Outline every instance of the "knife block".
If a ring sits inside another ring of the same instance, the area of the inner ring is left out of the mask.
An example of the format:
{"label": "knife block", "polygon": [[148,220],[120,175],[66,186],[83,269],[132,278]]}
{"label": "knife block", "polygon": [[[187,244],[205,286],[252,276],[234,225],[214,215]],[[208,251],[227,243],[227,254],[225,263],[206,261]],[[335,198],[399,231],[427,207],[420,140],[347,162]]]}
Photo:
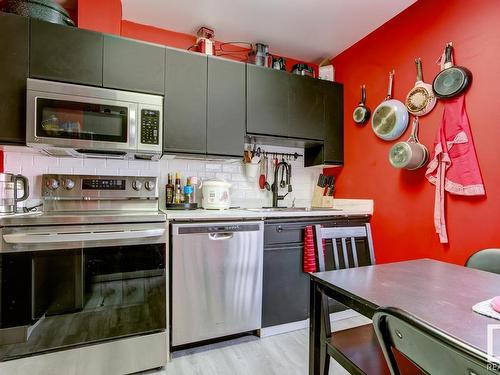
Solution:
{"label": "knife block", "polygon": [[316,185],[313,192],[312,203],[311,201],[311,206],[315,208],[333,208],[333,196],[324,196],[324,188],[322,188]]}

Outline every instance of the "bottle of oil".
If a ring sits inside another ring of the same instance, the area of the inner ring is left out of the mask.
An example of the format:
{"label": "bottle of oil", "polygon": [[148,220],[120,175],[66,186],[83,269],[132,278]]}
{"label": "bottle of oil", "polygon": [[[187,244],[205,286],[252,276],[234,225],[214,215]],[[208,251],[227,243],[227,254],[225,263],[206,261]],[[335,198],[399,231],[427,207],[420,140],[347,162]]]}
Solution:
{"label": "bottle of oil", "polygon": [[168,175],[168,182],[166,186],[166,203],[169,204],[170,204],[174,203],[174,192],[175,188],[172,182],[172,175],[170,172]]}
{"label": "bottle of oil", "polygon": [[174,203],[178,204],[181,203],[182,203],[182,195],[183,197],[182,191],[180,173],[178,172],[176,172],[175,184],[175,188]]}

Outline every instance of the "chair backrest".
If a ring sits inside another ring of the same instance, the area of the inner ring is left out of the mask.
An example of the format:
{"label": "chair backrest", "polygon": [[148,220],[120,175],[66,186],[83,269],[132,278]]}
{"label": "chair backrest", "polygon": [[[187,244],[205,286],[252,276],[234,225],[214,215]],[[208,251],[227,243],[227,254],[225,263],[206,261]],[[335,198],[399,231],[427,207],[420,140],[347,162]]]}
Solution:
{"label": "chair backrest", "polygon": [[427,374],[438,375],[488,375],[500,374],[488,366],[488,356],[468,345],[461,342],[441,331],[429,325],[423,321],[399,309],[390,307],[377,309],[373,317],[373,325],[388,365],[392,375],[401,375],[393,350],[395,349]]}
{"label": "chair backrest", "polygon": [[466,263],[466,267],[472,268],[495,273],[500,274],[500,249],[493,248],[491,249],[486,249],[478,251],[469,258]]}
{"label": "chair backrest", "polygon": [[368,249],[369,264],[374,264],[375,262],[370,224],[367,223],[361,226],[345,227],[323,227],[320,225],[315,225],[315,234],[318,263],[318,271],[327,271],[325,255],[325,250],[324,241],[331,240],[331,244],[333,264],[334,265],[327,270],[357,267],[361,264],[359,263],[360,255],[356,241],[360,239],[363,239]]}

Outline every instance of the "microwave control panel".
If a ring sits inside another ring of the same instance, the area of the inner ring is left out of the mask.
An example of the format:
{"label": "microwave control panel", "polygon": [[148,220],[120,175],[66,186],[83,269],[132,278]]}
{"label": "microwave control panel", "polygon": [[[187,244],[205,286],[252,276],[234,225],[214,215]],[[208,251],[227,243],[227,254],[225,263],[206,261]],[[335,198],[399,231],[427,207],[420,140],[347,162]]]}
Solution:
{"label": "microwave control panel", "polygon": [[147,109],[141,109],[141,119],[140,144],[159,145],[160,123],[160,111]]}

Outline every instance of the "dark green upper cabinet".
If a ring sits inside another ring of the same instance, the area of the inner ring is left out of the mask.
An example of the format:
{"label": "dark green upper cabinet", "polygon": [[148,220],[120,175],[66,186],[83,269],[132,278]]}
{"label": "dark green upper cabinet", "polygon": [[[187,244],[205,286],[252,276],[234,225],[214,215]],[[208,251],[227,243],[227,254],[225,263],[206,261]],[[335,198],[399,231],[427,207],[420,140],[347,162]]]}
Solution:
{"label": "dark green upper cabinet", "polygon": [[288,92],[289,104],[289,136],[292,137],[306,139],[323,140],[325,136],[325,93],[322,86],[322,82],[310,77],[290,74],[290,87]]}
{"label": "dark green upper cabinet", "polygon": [[34,19],[31,20],[30,76],[36,78],[97,86],[102,86],[103,46],[103,35],[92,31],[59,25]]}
{"label": "dark green upper cabinet", "polygon": [[324,155],[324,160],[326,164],[343,164],[344,160],[344,115],[343,110],[344,106],[343,93],[343,85],[338,83],[324,82],[325,98],[325,117],[326,121],[325,126]]}
{"label": "dark green upper cabinet", "polygon": [[315,144],[308,145],[305,149],[305,156],[304,158],[305,166],[324,165],[342,165],[344,162],[344,143],[343,136],[344,132],[343,109],[343,85],[338,83],[325,81],[317,81],[322,88],[325,99],[325,121],[324,140],[322,144],[314,145]]}
{"label": "dark green upper cabinet", "polygon": [[276,70],[248,64],[247,67],[247,133],[268,135],[275,136],[289,136],[288,118],[289,114],[288,103],[288,94],[290,82],[290,78],[288,73]]}
{"label": "dark green upper cabinet", "polygon": [[208,57],[208,95],[207,118],[207,153],[215,155],[240,156],[244,146],[246,106],[245,85],[245,64],[212,57]]}
{"label": "dark green upper cabinet", "polygon": [[165,73],[165,48],[150,44],[108,35],[104,35],[103,63],[103,85],[104,87],[164,95]]}
{"label": "dark green upper cabinet", "polygon": [[29,62],[29,19],[21,16],[0,12],[0,69],[4,75],[0,84],[0,142],[9,144],[25,144],[26,106],[26,80],[28,76]]}
{"label": "dark green upper cabinet", "polygon": [[163,146],[165,152],[172,152],[206,154],[207,148],[207,56],[178,50],[167,49],[166,59],[164,122],[164,141]]}

